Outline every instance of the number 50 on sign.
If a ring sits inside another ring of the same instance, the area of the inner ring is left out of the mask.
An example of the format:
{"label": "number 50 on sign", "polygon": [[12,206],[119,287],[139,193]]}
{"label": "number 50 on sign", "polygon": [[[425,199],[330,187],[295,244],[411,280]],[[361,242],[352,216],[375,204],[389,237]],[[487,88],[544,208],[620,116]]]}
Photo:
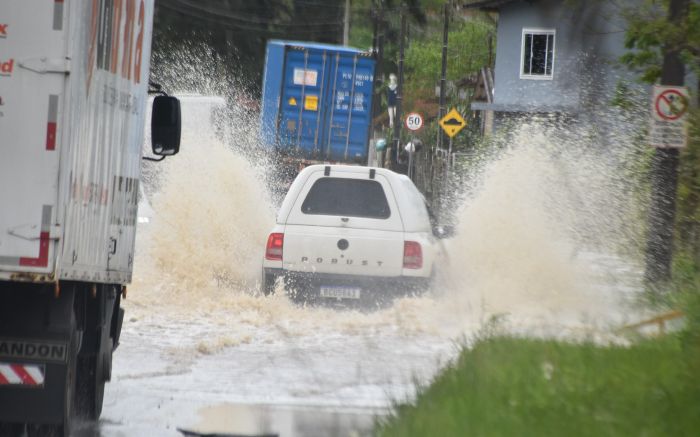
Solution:
{"label": "number 50 on sign", "polygon": [[406,128],[412,131],[416,131],[420,130],[423,126],[423,119],[422,115],[418,113],[412,112],[407,115],[405,121]]}

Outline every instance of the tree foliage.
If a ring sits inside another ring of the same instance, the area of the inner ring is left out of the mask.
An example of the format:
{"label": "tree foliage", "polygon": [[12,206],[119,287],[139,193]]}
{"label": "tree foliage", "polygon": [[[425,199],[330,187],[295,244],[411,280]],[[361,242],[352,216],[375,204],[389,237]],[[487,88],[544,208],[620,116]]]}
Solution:
{"label": "tree foliage", "polygon": [[[452,28],[448,36],[448,50],[447,79],[456,81],[478,72],[480,68],[487,65],[489,58],[489,39],[492,35],[494,30],[492,26],[480,20],[458,20],[452,24]],[[432,91],[440,79],[442,52],[442,32],[431,32],[426,39],[413,42],[408,49],[406,55],[406,75],[410,80],[409,89],[428,89]]]}
{"label": "tree foliage", "polygon": [[[266,41],[270,39],[278,39],[338,44],[342,42],[345,6],[345,0],[258,0],[254,1],[232,0],[156,0],[153,68],[155,73],[168,70],[169,66],[181,62],[175,56],[196,51],[200,59],[203,52],[209,52],[206,57],[218,60],[226,67],[230,76],[243,79],[250,90],[257,94],[260,88]],[[373,37],[373,19],[380,8],[386,12],[383,27],[385,37],[388,68],[394,61],[398,37],[398,14],[404,3],[412,24],[422,28],[427,22],[426,11],[442,1],[440,0],[351,0],[351,44],[363,49],[370,49]]]}
{"label": "tree foliage", "polygon": [[[682,17],[680,26],[668,22],[669,0],[644,0],[642,4],[633,9],[629,9],[624,12],[628,24],[625,41],[629,52],[622,56],[622,60],[628,67],[642,73],[642,79],[649,83],[657,83],[661,76],[664,49],[678,50],[688,69],[700,75],[700,4],[696,1],[690,1],[687,13]],[[682,151],[680,161],[677,206],[677,244],[683,253],[700,263],[700,109],[694,107],[689,114],[689,134],[688,147]]]}
{"label": "tree foliage", "polygon": [[642,79],[649,83],[654,83],[661,77],[662,53],[666,48],[678,50],[688,66],[696,72],[700,74],[700,4],[695,1],[689,2],[689,8],[686,14],[682,17],[680,25],[671,24],[668,20],[669,0],[644,0],[634,8],[626,8],[623,13],[627,22],[627,30],[625,38],[625,47],[630,50],[622,57],[622,61],[629,67],[642,73]]}
{"label": "tree foliage", "polygon": [[245,83],[254,93],[259,93],[266,42],[270,39],[279,39],[339,43],[342,37],[344,5],[344,0],[259,0],[253,1],[231,0],[157,0],[154,30],[154,72],[167,70],[168,64],[180,62],[172,56],[193,50],[211,52],[209,57],[220,60],[226,67],[230,76],[246,78]]}

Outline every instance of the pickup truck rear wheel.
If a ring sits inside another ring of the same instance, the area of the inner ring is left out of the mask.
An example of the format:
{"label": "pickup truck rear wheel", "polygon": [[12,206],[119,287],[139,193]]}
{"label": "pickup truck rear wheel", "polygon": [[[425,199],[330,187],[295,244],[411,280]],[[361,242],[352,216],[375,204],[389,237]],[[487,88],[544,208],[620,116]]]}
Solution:
{"label": "pickup truck rear wheel", "polygon": [[267,296],[271,295],[275,293],[275,289],[277,278],[277,276],[273,274],[263,274],[261,285],[261,291],[263,295]]}

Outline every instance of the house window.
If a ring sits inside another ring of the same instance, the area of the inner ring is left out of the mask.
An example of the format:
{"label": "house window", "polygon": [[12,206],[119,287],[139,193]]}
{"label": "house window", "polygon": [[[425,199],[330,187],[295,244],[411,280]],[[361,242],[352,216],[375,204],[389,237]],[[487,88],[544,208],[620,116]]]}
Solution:
{"label": "house window", "polygon": [[553,73],[553,64],[555,41],[555,29],[523,29],[522,38],[521,70],[520,77],[526,79],[552,79]]}

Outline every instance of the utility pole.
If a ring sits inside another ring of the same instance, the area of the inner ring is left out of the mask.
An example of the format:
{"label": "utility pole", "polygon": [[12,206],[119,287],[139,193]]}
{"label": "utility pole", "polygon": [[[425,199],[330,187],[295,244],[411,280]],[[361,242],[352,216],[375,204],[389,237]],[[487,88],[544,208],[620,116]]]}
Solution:
{"label": "utility pole", "polygon": [[[679,149],[673,148],[656,148],[652,163],[651,184],[651,202],[649,211],[645,277],[647,284],[654,285],[667,281],[671,279],[671,265],[673,254],[673,245],[678,177]],[[661,77],[661,85],[667,85],[680,86],[684,85],[685,67],[680,57],[680,52],[675,43],[671,42],[664,47],[664,53]],[[668,21],[674,27],[681,28],[683,19],[687,20],[688,8],[688,0],[670,0],[669,8]]]}
{"label": "utility pole", "polygon": [[[382,107],[381,102],[381,98],[384,91],[384,72],[383,68],[384,56],[384,44],[387,24],[384,17],[384,0],[378,0],[379,5],[378,24],[377,47],[377,59],[375,69],[375,89],[378,90],[376,100],[378,109],[377,114],[378,114]],[[382,160],[381,167],[384,167],[387,155],[391,150],[389,146],[381,155]],[[381,136],[385,136],[384,131]]]}
{"label": "utility pole", "polygon": [[399,40],[398,84],[397,85],[397,100],[396,113],[394,125],[394,133],[395,155],[397,165],[399,161],[400,143],[400,136],[402,121],[403,79],[405,44],[405,38],[407,27],[407,16],[405,4],[401,8],[401,26]]}
{"label": "utility pole", "polygon": [[378,115],[381,109],[381,87],[382,83],[381,72],[381,67],[383,51],[382,44],[383,46],[383,34],[384,30],[382,21],[383,21],[383,1],[378,1],[379,4],[373,7],[372,11],[373,27],[372,54],[375,60],[374,85],[375,94],[373,98],[372,117],[372,121]]}
{"label": "utility pole", "polygon": [[350,17],[350,0],[345,0],[344,22],[343,35],[343,45],[347,46],[349,43],[349,39]]}
{"label": "utility pole", "polygon": [[384,0],[378,0],[379,5],[377,15],[376,56],[375,77],[376,89],[383,84],[383,72],[382,68],[384,52],[384,44],[386,24],[384,18]]}
{"label": "utility pole", "polygon": [[377,41],[378,33],[378,8],[374,6],[374,2],[372,2],[372,6],[370,14],[371,15],[373,32],[372,33],[372,53],[376,60],[377,49],[378,45]]}
{"label": "utility pole", "polygon": [[[439,121],[446,113],[446,83],[447,61],[448,37],[449,9],[449,2],[444,3],[443,45],[442,50],[441,80],[440,81],[439,110],[438,119]],[[444,135],[441,129],[438,129],[437,136],[437,147],[441,149]]]}

